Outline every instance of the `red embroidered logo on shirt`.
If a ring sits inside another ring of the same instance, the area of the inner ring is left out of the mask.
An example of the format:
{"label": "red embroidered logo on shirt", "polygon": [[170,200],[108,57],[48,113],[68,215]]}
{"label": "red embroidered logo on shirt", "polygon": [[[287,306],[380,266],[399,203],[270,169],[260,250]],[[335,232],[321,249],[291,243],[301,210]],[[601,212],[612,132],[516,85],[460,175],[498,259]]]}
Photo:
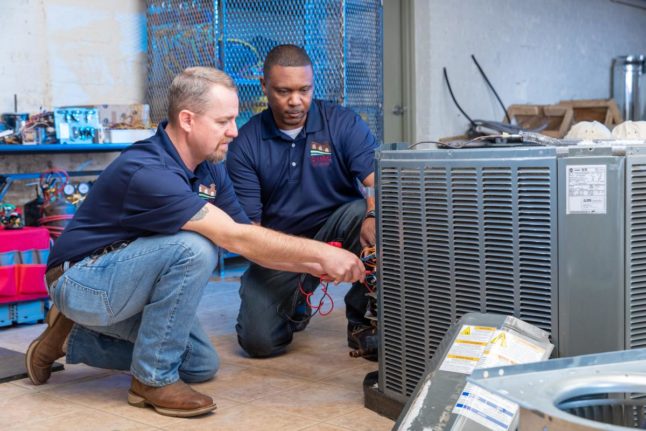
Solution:
{"label": "red embroidered logo on shirt", "polygon": [[310,158],[313,166],[317,167],[320,166],[329,166],[331,163],[331,146],[327,143],[319,143],[312,140],[310,150]]}

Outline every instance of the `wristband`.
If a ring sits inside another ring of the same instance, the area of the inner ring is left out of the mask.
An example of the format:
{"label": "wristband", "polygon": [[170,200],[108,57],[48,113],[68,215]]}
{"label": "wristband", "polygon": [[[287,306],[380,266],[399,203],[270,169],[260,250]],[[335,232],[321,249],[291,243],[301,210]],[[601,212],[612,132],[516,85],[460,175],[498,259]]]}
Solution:
{"label": "wristband", "polygon": [[364,218],[364,219],[371,218],[376,218],[375,210],[371,210],[367,212]]}

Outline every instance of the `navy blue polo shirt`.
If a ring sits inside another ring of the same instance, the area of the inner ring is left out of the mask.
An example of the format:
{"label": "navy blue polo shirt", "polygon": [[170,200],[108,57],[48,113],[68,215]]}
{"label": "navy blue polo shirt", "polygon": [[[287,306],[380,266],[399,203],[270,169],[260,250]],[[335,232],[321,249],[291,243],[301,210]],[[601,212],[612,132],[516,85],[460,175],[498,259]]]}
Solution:
{"label": "navy blue polo shirt", "polygon": [[274,121],[272,111],[268,109],[255,116],[240,129],[238,137],[230,144],[227,159],[227,167],[240,202],[250,219],[272,229],[297,235],[313,237],[331,214],[341,205],[363,197],[360,191],[358,181],[362,181],[374,171],[374,152],[377,147],[377,142],[364,121],[353,111],[335,104],[318,100],[313,100],[303,130],[293,139],[279,130]]}
{"label": "navy blue polo shirt", "polygon": [[156,234],[175,234],[208,202],[223,210],[237,222],[249,224],[249,219],[241,208],[223,163],[201,162],[193,172],[184,164],[165,131],[167,122],[163,121],[159,126],[155,135],[145,140],[137,142],[125,150],[102,172],[61,236],[56,240],[48,261],[48,268],[69,261],[78,261],[115,242]]}

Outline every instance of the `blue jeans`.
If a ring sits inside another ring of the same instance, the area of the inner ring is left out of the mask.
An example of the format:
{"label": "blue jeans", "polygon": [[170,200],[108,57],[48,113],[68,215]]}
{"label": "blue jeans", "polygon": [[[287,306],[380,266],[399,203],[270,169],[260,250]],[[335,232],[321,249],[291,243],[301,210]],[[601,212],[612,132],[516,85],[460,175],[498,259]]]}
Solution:
{"label": "blue jeans", "polygon": [[[240,346],[252,357],[268,357],[284,353],[291,342],[296,329],[295,320],[301,320],[299,331],[308,323],[308,318],[298,316],[297,309],[304,302],[297,286],[301,281],[305,292],[312,292],[318,287],[320,280],[312,276],[304,276],[296,273],[274,270],[252,263],[249,268],[242,276],[240,289],[241,305],[237,320],[236,329]],[[345,249],[357,254],[361,251],[360,232],[366,211],[366,200],[360,199],[341,206],[331,215],[313,238],[323,242],[340,241]],[[368,305],[367,290],[362,283],[358,282],[353,284],[344,298],[349,332],[353,327],[371,325],[365,316]]]}
{"label": "blue jeans", "polygon": [[218,355],[199,323],[196,313],[203,291],[217,263],[217,247],[197,233],[182,231],[174,235],[158,235],[140,238],[121,248],[99,256],[85,258],[66,271],[50,289],[50,295],[61,312],[76,323],[68,337],[67,363],[81,363],[103,368],[128,370],[142,383],[152,386],[165,386],[180,379],[189,383],[207,380],[213,377],[219,366]]}

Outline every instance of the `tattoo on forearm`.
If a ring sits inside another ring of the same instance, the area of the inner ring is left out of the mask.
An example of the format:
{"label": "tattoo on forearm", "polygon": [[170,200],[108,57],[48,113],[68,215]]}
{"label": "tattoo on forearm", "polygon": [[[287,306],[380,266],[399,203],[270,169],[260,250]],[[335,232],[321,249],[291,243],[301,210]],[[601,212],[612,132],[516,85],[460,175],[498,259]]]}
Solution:
{"label": "tattoo on forearm", "polygon": [[208,212],[208,209],[206,205],[205,205],[189,220],[192,221],[198,221],[204,218]]}

